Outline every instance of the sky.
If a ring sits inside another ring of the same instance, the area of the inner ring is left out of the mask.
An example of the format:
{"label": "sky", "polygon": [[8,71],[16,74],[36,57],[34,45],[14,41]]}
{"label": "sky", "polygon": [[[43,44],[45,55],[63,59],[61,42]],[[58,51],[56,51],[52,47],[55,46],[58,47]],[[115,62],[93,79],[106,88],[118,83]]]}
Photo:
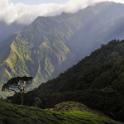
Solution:
{"label": "sky", "polygon": [[14,22],[29,24],[33,21],[39,16],[49,16],[58,15],[62,13],[63,12],[68,12],[72,13],[91,5],[94,5],[96,3],[108,1],[111,1],[120,3],[124,3],[124,0],[0,0],[0,20],[1,20],[9,24],[13,23]]}
{"label": "sky", "polygon": [[[26,4],[33,4],[46,3],[54,3],[52,2],[57,3],[62,3],[68,1],[66,0],[21,0],[21,2],[25,3]],[[15,3],[16,3],[20,2],[20,0],[11,0]]]}

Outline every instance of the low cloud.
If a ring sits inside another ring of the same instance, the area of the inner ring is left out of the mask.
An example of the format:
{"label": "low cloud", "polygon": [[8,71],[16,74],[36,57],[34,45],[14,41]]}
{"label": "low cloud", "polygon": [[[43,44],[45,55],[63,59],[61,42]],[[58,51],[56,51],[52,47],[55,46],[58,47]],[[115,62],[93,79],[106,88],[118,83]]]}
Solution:
{"label": "low cloud", "polygon": [[29,4],[31,5],[26,4],[19,2],[21,3],[12,3],[12,1],[10,0],[0,0],[0,20],[2,20],[9,24],[10,24],[16,21],[16,22],[21,23],[25,23],[29,24],[30,23],[39,16],[49,16],[61,14],[63,12],[74,12],[80,9],[87,7],[87,6],[92,5],[99,2],[110,1],[122,3],[124,3],[124,1],[122,0],[68,0],[67,2],[63,3],[56,3],[38,4],[34,4],[36,5]]}

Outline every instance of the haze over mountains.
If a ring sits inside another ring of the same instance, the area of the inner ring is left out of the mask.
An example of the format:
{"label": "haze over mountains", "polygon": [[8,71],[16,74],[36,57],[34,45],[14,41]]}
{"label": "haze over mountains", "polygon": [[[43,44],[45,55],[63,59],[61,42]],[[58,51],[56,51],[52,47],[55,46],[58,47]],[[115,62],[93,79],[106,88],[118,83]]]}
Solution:
{"label": "haze over mountains", "polygon": [[[6,40],[10,37],[13,37],[11,36],[16,35],[17,32],[21,32],[21,31],[24,27],[26,25],[14,23],[10,24],[5,23],[4,21],[0,21],[0,42],[2,42]],[[8,41],[6,41],[6,42],[7,42]]]}
{"label": "haze over mountains", "polygon": [[[28,1],[22,0],[1,0],[0,5],[0,7],[2,11],[0,13],[0,20],[4,20],[6,22],[10,24],[16,21],[19,23],[24,23],[28,24],[30,23],[39,16],[49,16],[58,15],[62,13],[63,12],[67,12],[72,13],[76,12],[81,9],[85,8],[89,6],[91,6],[97,3],[106,2],[124,3],[124,1],[122,0],[88,0],[76,0],[76,3],[75,0],[45,0],[47,1],[39,0],[34,2],[33,0],[26,0]],[[33,4],[30,4],[31,3]]]}
{"label": "haze over mountains", "polygon": [[101,3],[91,6],[90,6],[75,13],[69,14],[64,13],[58,16],[46,17],[39,17],[32,23],[24,28],[25,29],[20,28],[18,29],[22,31],[16,35],[13,40],[9,40],[10,44],[5,45],[4,53],[1,60],[0,75],[1,75],[0,79],[4,82],[10,78],[14,76],[23,75],[30,75],[34,76],[34,86],[38,86],[42,82],[46,82],[46,81],[55,77],[59,74],[64,71],[71,66],[75,64],[81,59],[88,54],[93,50],[97,48],[102,44],[107,42],[113,39],[120,39],[124,38],[124,31],[123,26],[124,16],[122,12],[124,11],[124,5],[122,4],[113,3],[109,2]]}

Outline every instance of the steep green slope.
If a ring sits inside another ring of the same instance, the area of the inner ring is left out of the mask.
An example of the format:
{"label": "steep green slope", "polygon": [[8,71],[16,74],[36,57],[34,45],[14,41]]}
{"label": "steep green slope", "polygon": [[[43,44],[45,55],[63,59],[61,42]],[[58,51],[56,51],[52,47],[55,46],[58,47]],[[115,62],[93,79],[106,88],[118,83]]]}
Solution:
{"label": "steep green slope", "polygon": [[[66,72],[62,74],[57,78],[44,84],[43,84],[38,88],[33,91],[28,93],[29,94],[25,94],[25,104],[29,105],[33,105],[36,101],[37,103],[37,98],[41,100],[40,105],[41,107],[52,106],[63,101],[69,101],[67,100],[77,101],[81,102],[93,108],[100,110],[116,119],[123,120],[124,120],[124,41],[113,41],[108,44],[103,46],[95,51],[89,56],[82,60],[82,61]],[[13,101],[19,102],[18,96],[14,96],[16,97],[13,97]]]}
{"label": "steep green slope", "polygon": [[34,123],[37,124],[121,124],[121,123],[114,121],[107,117],[101,114],[93,112],[94,111],[89,111],[85,110],[85,109],[81,111],[73,109],[74,110],[62,112],[57,112],[49,110],[44,110],[32,107],[19,106],[15,105],[0,101],[0,124],[34,124]]}

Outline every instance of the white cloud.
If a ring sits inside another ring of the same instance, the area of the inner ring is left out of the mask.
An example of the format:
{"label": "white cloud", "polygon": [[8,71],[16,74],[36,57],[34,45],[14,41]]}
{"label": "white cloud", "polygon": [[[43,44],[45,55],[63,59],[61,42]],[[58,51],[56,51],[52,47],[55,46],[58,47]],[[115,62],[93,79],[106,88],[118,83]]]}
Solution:
{"label": "white cloud", "polygon": [[11,0],[0,0],[0,10],[3,10],[1,11],[0,12],[0,20],[4,20],[6,22],[10,24],[11,23],[15,21],[19,22],[20,23],[30,23],[36,18],[39,16],[44,16],[60,14],[62,12],[74,12],[78,10],[79,9],[84,8],[95,3],[106,1],[111,1],[115,2],[124,3],[124,0],[69,0],[64,4],[55,3],[43,4],[29,5],[21,3],[12,3]]}

